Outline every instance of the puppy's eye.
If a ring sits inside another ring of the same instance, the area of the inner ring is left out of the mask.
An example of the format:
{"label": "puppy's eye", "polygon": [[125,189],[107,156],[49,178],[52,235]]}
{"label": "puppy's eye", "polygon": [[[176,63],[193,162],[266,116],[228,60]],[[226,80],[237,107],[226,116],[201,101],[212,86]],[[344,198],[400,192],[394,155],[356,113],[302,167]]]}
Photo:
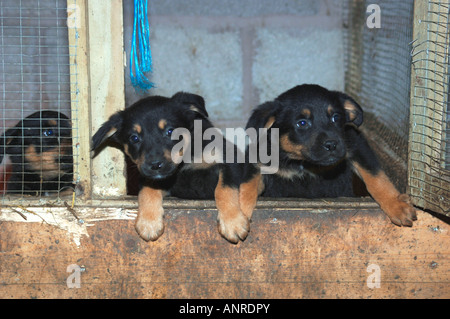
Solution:
{"label": "puppy's eye", "polygon": [[49,137],[54,135],[54,131],[51,129],[47,129],[43,131],[43,135],[46,137]]}
{"label": "puppy's eye", "polygon": [[170,128],[166,130],[166,135],[169,137],[171,137],[172,134],[174,129],[172,128]]}
{"label": "puppy's eye", "polygon": [[138,135],[134,134],[132,134],[129,138],[129,140],[131,144],[135,144],[141,141],[140,140],[140,139]]}
{"label": "puppy's eye", "polygon": [[340,121],[341,119],[341,115],[337,113],[334,113],[331,118],[331,121],[334,123],[336,123]]}
{"label": "puppy's eye", "polygon": [[308,119],[301,119],[296,123],[298,124],[296,124],[298,128],[305,129],[309,128],[311,125],[311,121]]}

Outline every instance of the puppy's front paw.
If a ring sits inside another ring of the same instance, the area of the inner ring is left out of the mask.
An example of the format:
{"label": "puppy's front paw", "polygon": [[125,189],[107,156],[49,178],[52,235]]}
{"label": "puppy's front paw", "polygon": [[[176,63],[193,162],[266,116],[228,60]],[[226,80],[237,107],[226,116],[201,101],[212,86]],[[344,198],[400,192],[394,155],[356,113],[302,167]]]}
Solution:
{"label": "puppy's front paw", "polygon": [[138,233],[144,240],[149,241],[149,240],[154,241],[158,239],[162,235],[164,231],[163,214],[155,214],[156,218],[151,218],[146,214],[142,214],[140,213],[136,221],[135,228]]}
{"label": "puppy's front paw", "polygon": [[402,226],[407,226],[411,227],[413,225],[413,221],[417,220],[416,210],[410,203],[410,199],[408,195],[404,194],[400,194],[400,195],[389,202],[389,206],[383,207],[383,209],[390,219],[395,225]]}
{"label": "puppy's front paw", "polygon": [[249,221],[245,215],[240,212],[231,216],[224,216],[224,214],[219,214],[218,222],[219,232],[223,237],[232,243],[237,244],[241,240],[245,240],[248,234],[250,229],[250,225]]}
{"label": "puppy's front paw", "polygon": [[164,225],[163,220],[164,210],[162,204],[163,195],[162,191],[158,189],[154,189],[150,187],[144,186],[140,191],[138,195],[139,210],[135,226],[137,232],[143,239],[147,241],[151,240],[154,241],[160,237],[164,230]]}

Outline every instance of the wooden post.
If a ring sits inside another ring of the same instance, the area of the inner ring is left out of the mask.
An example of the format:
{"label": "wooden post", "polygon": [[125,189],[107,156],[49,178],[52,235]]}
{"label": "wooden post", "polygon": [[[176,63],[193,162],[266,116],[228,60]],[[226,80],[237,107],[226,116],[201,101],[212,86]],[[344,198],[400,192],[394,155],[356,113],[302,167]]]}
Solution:
{"label": "wooden post", "polygon": [[74,146],[76,178],[80,184],[86,198],[120,198],[126,195],[125,166],[124,156],[121,151],[113,148],[105,148],[92,160],[90,151],[91,137],[96,131],[113,113],[124,108],[125,101],[124,92],[123,31],[122,0],[103,1],[97,0],[68,0],[69,22],[70,27],[70,10],[74,10],[81,21],[73,24],[74,28],[69,29],[69,39],[71,48],[76,54],[71,53],[72,116],[75,120],[74,127]]}
{"label": "wooden post", "polygon": [[74,169],[74,180],[81,185],[85,196],[90,197],[91,191],[91,180],[90,127],[90,115],[89,82],[88,53],[88,37],[87,30],[88,26],[86,12],[86,0],[68,0],[67,4],[68,18],[67,22],[68,28],[70,68],[70,75],[72,123],[73,129],[72,133],[73,139]]}
{"label": "wooden post", "polygon": [[[123,30],[123,17],[122,0],[101,1],[97,0],[90,0],[88,4],[89,38],[90,97],[91,127],[92,134],[114,113],[124,108],[125,104],[124,89]],[[118,198],[126,195],[125,164],[123,152],[112,148],[106,148],[92,161],[92,197]]]}

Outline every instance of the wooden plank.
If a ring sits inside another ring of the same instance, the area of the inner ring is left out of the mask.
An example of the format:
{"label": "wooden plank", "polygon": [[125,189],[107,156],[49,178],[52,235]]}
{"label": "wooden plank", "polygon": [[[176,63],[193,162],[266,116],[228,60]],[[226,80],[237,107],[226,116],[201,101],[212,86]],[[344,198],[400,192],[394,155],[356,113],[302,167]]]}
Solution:
{"label": "wooden plank", "polygon": [[[10,200],[7,204],[15,204],[0,208],[0,221],[27,222],[35,222],[44,223],[67,231],[74,241],[79,244],[80,238],[88,233],[87,226],[95,222],[101,221],[123,219],[135,219],[137,215],[137,198],[130,196],[123,200],[87,200],[81,205],[72,206],[71,198],[58,198],[58,202],[47,202],[31,201],[26,204]],[[370,198],[347,198],[307,200],[289,199],[280,200],[263,198],[259,200],[257,205],[258,209],[269,209],[275,211],[291,210],[299,212],[312,210],[319,213],[337,210],[354,210],[379,208],[377,204]],[[216,210],[215,200],[181,200],[169,197],[164,200],[163,205],[164,209],[169,210],[187,211]]]}
{"label": "wooden plank", "polygon": [[[370,209],[377,208],[378,204],[370,197],[340,198],[309,199],[287,198],[282,199],[262,197],[258,199],[257,208],[272,209],[310,210],[311,209],[327,210],[340,209]],[[84,214],[91,209],[115,208],[122,209],[132,209],[137,210],[137,196],[128,196],[122,199],[87,200],[73,208],[79,213]],[[26,201],[25,209],[34,210],[38,210],[61,214],[58,210],[66,210],[64,202],[70,204],[71,196],[62,197],[58,198],[36,199],[30,196]],[[214,200],[182,200],[175,197],[164,197],[163,207],[170,209],[214,209],[216,205]],[[11,208],[24,207],[24,203],[13,199],[9,196],[9,200],[6,205],[0,208],[0,221],[4,220]]]}
{"label": "wooden plank", "polygon": [[[88,3],[88,19],[90,90],[90,101],[91,123],[90,133],[91,137],[105,121],[115,112],[125,107],[124,86],[124,65],[122,0],[103,1],[99,0],[92,0]],[[108,198],[118,198],[126,195],[125,162],[123,152],[110,147],[104,149],[93,159],[91,175],[93,197]]]}
{"label": "wooden plank", "polygon": [[[42,222],[15,222],[5,221],[0,223],[0,298],[450,298],[450,250],[447,244],[450,238],[450,225],[422,211],[418,215],[418,220],[412,228],[402,228],[392,225],[387,218],[378,208],[368,207],[332,210],[317,208],[297,210],[287,209],[258,208],[254,215],[249,236],[245,241],[235,245],[230,244],[219,235],[217,229],[217,211],[211,207],[203,209],[166,209],[165,232],[157,242],[145,242],[137,236],[132,219],[110,220],[88,222],[87,231],[76,244],[68,231]],[[78,265],[80,269],[80,288],[68,288],[67,279],[72,273],[66,272],[69,265]],[[369,288],[366,281],[374,274],[367,269],[372,264],[380,268],[380,288]]]}

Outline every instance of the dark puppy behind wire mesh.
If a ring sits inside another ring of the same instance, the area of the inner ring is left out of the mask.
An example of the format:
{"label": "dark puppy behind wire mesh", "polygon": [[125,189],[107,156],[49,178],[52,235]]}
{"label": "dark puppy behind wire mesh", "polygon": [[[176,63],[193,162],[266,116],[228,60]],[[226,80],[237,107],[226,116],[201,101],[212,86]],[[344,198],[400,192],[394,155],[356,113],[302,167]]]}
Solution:
{"label": "dark puppy behind wire mesh", "polygon": [[317,85],[301,85],[284,92],[273,101],[262,104],[255,109],[247,123],[247,127],[274,129],[279,129],[279,170],[274,174],[263,175],[263,189],[262,196],[271,197],[289,197],[312,198],[351,196],[359,195],[356,181],[363,181],[368,192],[378,203],[394,224],[407,226],[411,226],[416,218],[415,210],[410,204],[407,194],[400,194],[383,171],[375,154],[358,128],[363,123],[363,111],[356,101],[344,93],[328,90]]}
{"label": "dark puppy behind wire mesh", "polygon": [[73,167],[71,125],[70,121],[64,114],[54,111],[38,111],[23,119],[15,126],[7,130],[0,139],[0,164],[5,156],[9,156],[12,166],[12,172],[8,182],[6,192],[11,194],[26,195],[47,195],[73,189]]}
{"label": "dark puppy behind wire mesh", "polygon": [[[117,144],[137,167],[141,177],[141,183],[138,195],[138,215],[135,226],[138,233],[145,240],[157,240],[164,231],[162,198],[168,195],[186,199],[215,199],[218,210],[218,224],[220,234],[233,244],[246,239],[249,229],[249,220],[244,213],[254,208],[247,203],[256,203],[257,194],[250,188],[243,187],[240,195],[240,186],[245,184],[242,177],[247,166],[235,162],[229,163],[208,160],[204,152],[195,155],[195,149],[204,150],[212,141],[203,139],[203,133],[208,129],[213,129],[206,110],[204,100],[201,96],[189,93],[180,92],[171,97],[153,96],[142,99],[124,110],[112,115],[98,130],[92,138],[92,148],[97,150],[103,142],[108,141]],[[184,158],[181,162],[174,159],[172,152],[179,142],[185,143],[183,149],[175,150],[175,155]],[[223,150],[217,150],[224,160],[226,151],[230,145],[223,139]],[[171,136],[176,129],[183,129],[186,135],[181,137]],[[196,138],[195,125],[199,125],[200,140]],[[237,148],[231,144],[235,158],[237,155]],[[196,155],[199,161],[194,160]]]}

